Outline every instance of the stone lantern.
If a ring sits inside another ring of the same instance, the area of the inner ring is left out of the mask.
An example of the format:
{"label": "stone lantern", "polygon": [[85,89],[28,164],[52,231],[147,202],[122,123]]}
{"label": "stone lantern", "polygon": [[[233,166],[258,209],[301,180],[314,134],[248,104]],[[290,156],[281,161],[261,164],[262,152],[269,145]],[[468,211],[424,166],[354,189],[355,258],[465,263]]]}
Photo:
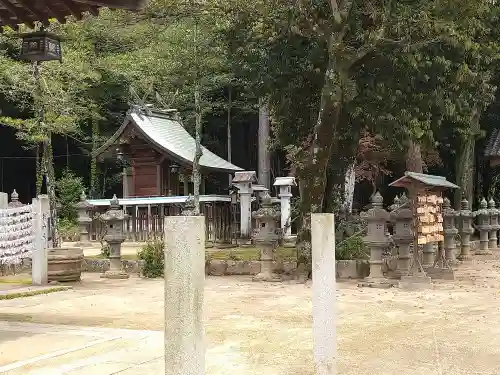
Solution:
{"label": "stone lantern", "polygon": [[268,192],[263,192],[261,207],[252,213],[252,217],[256,220],[256,228],[253,239],[255,244],[261,250],[261,269],[260,273],[254,276],[253,281],[281,281],[280,277],[273,272],[274,251],[280,238],[277,222],[281,215],[280,211],[276,210],[273,205],[271,198]]}
{"label": "stone lantern", "polygon": [[464,197],[461,202],[461,209],[459,213],[460,219],[461,252],[457,259],[464,261],[471,259],[470,248],[470,236],[474,233],[474,229],[472,225],[473,215],[472,211],[469,208],[469,203]]}
{"label": "stone lantern", "polygon": [[79,224],[80,230],[80,238],[79,242],[76,246],[83,247],[89,247],[93,245],[90,243],[89,232],[89,227],[92,221],[88,213],[92,210],[93,206],[87,202],[87,198],[85,193],[86,192],[82,191],[79,202],[75,206],[77,210],[78,217],[77,220]]}
{"label": "stone lantern", "polygon": [[251,201],[253,190],[252,185],[257,182],[256,171],[243,171],[241,172],[235,172],[235,178],[232,180],[233,186],[237,187],[239,195],[240,209],[240,240],[242,241],[242,245],[249,245],[249,239],[250,239],[252,230],[251,225]]}
{"label": "stone lantern", "polygon": [[490,227],[491,225],[489,236],[489,247],[490,251],[498,251],[498,242],[497,233],[500,228],[499,217],[500,211],[496,207],[495,201],[493,199],[489,199],[488,206],[490,214]]}
{"label": "stone lantern", "polygon": [[477,227],[480,233],[480,243],[479,248],[476,252],[476,254],[481,255],[485,255],[490,254],[488,247],[489,241],[488,234],[491,229],[490,220],[490,213],[488,209],[488,204],[485,198],[483,198],[480,203],[480,208],[472,214],[475,218],[476,216],[478,220]]}
{"label": "stone lantern", "polygon": [[288,177],[277,177],[273,185],[279,188],[279,193],[281,212],[281,227],[283,231],[284,241],[284,246],[287,247],[295,247],[295,238],[292,237],[291,230],[291,208],[292,186],[296,186],[295,178],[290,176]]}
{"label": "stone lantern", "polygon": [[125,239],[123,228],[123,223],[127,216],[120,207],[118,198],[114,195],[111,201],[109,210],[101,216],[102,220],[106,223],[107,228],[107,232],[104,239],[110,247],[110,269],[104,273],[101,277],[113,279],[126,279],[130,276],[122,269],[121,254],[121,245]]}
{"label": "stone lantern", "polygon": [[12,208],[24,206],[19,200],[19,196],[16,190],[14,189],[11,195],[11,201],[8,205],[9,208]]}
{"label": "stone lantern", "polygon": [[393,207],[395,211],[391,213],[391,218],[394,223],[394,230],[393,239],[399,249],[397,268],[397,276],[407,275],[410,267],[410,246],[414,239],[413,226],[413,212],[411,207],[409,204],[409,200],[405,195],[400,198],[396,196]]}
{"label": "stone lantern", "polygon": [[455,252],[455,238],[459,231],[456,227],[456,217],[460,214],[451,207],[451,203],[448,198],[444,198],[443,203],[443,209],[442,213],[443,217],[443,225],[444,243],[445,257],[446,261],[452,264],[456,263]]}
{"label": "stone lantern", "polygon": [[370,250],[370,274],[366,281],[376,280],[385,278],[382,271],[383,260],[382,258],[384,249],[389,246],[389,239],[386,235],[387,222],[390,220],[390,214],[383,207],[383,198],[379,192],[378,192],[371,198],[372,206],[367,212],[362,213],[362,217],[367,221],[368,225],[367,235],[363,239]]}

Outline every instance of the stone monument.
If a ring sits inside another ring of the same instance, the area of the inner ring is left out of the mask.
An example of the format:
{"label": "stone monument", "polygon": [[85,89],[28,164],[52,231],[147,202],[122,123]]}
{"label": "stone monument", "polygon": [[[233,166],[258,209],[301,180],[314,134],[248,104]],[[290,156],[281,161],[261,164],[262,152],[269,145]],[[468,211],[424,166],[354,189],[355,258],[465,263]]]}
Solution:
{"label": "stone monument", "polygon": [[280,212],[273,207],[271,197],[268,192],[265,192],[262,197],[261,207],[257,211],[253,212],[252,216],[256,221],[256,227],[254,238],[254,242],[261,252],[261,271],[252,279],[255,281],[280,281],[281,279],[278,275],[273,272],[274,251],[278,243],[279,239],[277,224],[277,221],[281,216]]}
{"label": "stone monument", "polygon": [[496,207],[495,201],[491,198],[488,204],[490,215],[490,221],[489,244],[489,250],[493,252],[498,252],[498,240],[497,233],[500,228],[499,217],[500,211]]}
{"label": "stone monument", "polygon": [[445,258],[450,266],[456,264],[456,246],[455,239],[458,233],[455,222],[456,222],[456,218],[459,214],[451,207],[451,203],[448,198],[444,198],[443,203],[443,211],[444,243]]}
{"label": "stone monument", "polygon": [[119,204],[118,198],[114,195],[110,203],[110,207],[108,211],[101,216],[102,220],[107,224],[107,232],[104,239],[110,247],[110,269],[100,276],[104,278],[115,279],[128,279],[129,275],[122,269],[121,252],[121,244],[125,241],[125,236],[123,232],[123,223],[127,216],[123,212]]}
{"label": "stone monument", "polygon": [[252,231],[251,224],[251,203],[253,190],[252,185],[257,182],[256,171],[244,171],[242,172],[235,172],[235,176],[232,182],[234,186],[238,188],[240,207],[240,245],[251,245],[251,235]]}
{"label": "stone monument", "polygon": [[80,232],[80,239],[76,246],[83,247],[89,247],[93,245],[90,243],[89,232],[89,227],[92,221],[91,217],[90,217],[88,212],[92,210],[93,206],[88,203],[85,191],[82,191],[79,202],[75,205],[76,207],[78,216],[77,220],[79,224]]}
{"label": "stone monument", "polygon": [[409,199],[404,195],[400,198],[396,197],[392,206],[393,212],[391,212],[391,218],[394,222],[394,230],[393,239],[398,248],[397,268],[394,276],[400,277],[403,275],[407,275],[410,267],[411,256],[410,247],[414,239],[413,226],[413,214]]}
{"label": "stone monument", "polygon": [[370,250],[370,275],[358,286],[377,287],[389,287],[393,285],[384,275],[382,270],[383,262],[383,252],[389,245],[390,241],[386,234],[387,228],[387,223],[390,218],[390,213],[383,208],[383,198],[378,191],[371,197],[372,207],[366,212],[362,213],[362,217],[367,221],[368,225],[367,235],[362,239]]}
{"label": "stone monument", "polygon": [[459,213],[460,221],[460,226],[461,250],[458,259],[462,261],[466,261],[471,260],[470,247],[470,238],[474,231],[472,224],[473,213],[469,208],[469,202],[464,197],[461,202],[461,209]]}
{"label": "stone monument", "polygon": [[488,255],[492,253],[488,250],[489,240],[488,235],[491,229],[490,220],[490,212],[488,209],[488,204],[485,198],[483,198],[480,203],[480,207],[478,211],[473,212],[473,216],[477,218],[478,221],[477,226],[480,236],[480,243],[479,248],[476,252],[476,255]]}
{"label": "stone monument", "polygon": [[283,231],[283,243],[285,247],[294,247],[296,240],[296,236],[292,236],[291,229],[291,208],[292,186],[296,186],[295,177],[277,177],[274,183],[274,186],[279,187],[279,191],[278,195],[280,199],[281,221],[281,227]]}

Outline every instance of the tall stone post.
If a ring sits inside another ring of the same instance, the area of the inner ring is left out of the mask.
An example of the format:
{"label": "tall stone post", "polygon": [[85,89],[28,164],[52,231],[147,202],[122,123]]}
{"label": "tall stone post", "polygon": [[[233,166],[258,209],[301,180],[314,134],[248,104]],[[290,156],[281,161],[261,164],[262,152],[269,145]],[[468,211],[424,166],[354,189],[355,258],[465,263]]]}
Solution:
{"label": "tall stone post", "polygon": [[469,208],[469,203],[464,196],[461,202],[461,209],[459,213],[460,217],[460,227],[461,247],[461,251],[458,257],[459,260],[463,261],[467,261],[471,259],[470,248],[470,236],[474,233],[474,229],[472,226],[473,213]]}
{"label": "tall stone post", "polygon": [[398,249],[398,255],[396,275],[398,276],[407,275],[411,264],[410,250],[410,246],[414,239],[413,228],[413,214],[409,199],[405,196],[394,199],[393,212],[391,212],[391,219],[394,223],[394,230],[393,239]]}
{"label": "tall stone post", "polygon": [[312,276],[313,280],[312,289],[313,348],[315,368],[315,375],[336,375],[336,292],[335,227],[333,214],[311,214],[311,240],[312,262]]}
{"label": "tall stone post", "polygon": [[92,220],[89,215],[89,211],[94,207],[87,202],[87,198],[84,191],[82,191],[79,202],[75,205],[76,207],[78,216],[77,220],[79,224],[80,234],[80,238],[77,246],[82,247],[91,247],[92,245],[90,242],[89,231]]}
{"label": "tall stone post", "polygon": [[280,212],[275,209],[272,204],[271,197],[268,192],[264,192],[261,207],[251,215],[256,219],[257,226],[254,241],[257,247],[260,248],[261,254],[261,271],[252,279],[255,281],[279,281],[281,280],[279,276],[273,272],[274,251],[278,243],[279,237],[277,233],[277,221],[280,216]]}
{"label": "tall stone post", "polygon": [[496,204],[492,197],[488,203],[488,206],[490,214],[490,226],[491,226],[489,234],[489,250],[493,252],[498,252],[498,242],[497,233],[500,228],[499,217],[500,211],[496,208]]}
{"label": "tall stone post", "polygon": [[444,198],[443,205],[443,210],[442,212],[443,216],[444,238],[444,243],[445,259],[450,265],[454,265],[456,262],[456,253],[455,255],[456,246],[455,239],[459,231],[457,229],[455,224],[456,218],[459,214],[451,207],[451,203],[448,198]]}
{"label": "tall stone post", "polygon": [[44,285],[48,283],[48,238],[49,230],[48,226],[50,214],[49,199],[47,195],[41,195],[32,200],[34,234],[34,243],[32,257],[32,281],[33,285]]}
{"label": "tall stone post", "polygon": [[360,285],[363,286],[373,283],[381,283],[385,284],[389,281],[384,278],[382,269],[383,261],[383,254],[384,250],[389,244],[389,240],[386,234],[387,223],[390,218],[390,214],[383,207],[383,198],[378,191],[372,198],[372,207],[366,212],[362,213],[362,217],[364,217],[368,224],[368,229],[367,234],[363,239],[370,250],[370,274],[365,280],[366,283]]}
{"label": "tall stone post", "polygon": [[435,261],[436,255],[436,244],[432,242],[433,243],[427,243],[423,245],[422,258],[422,265],[424,268],[431,267],[433,266]]}
{"label": "tall stone post", "polygon": [[164,289],[165,349],[165,375],[205,375],[205,349],[203,319],[203,309],[205,274],[205,216],[166,216],[164,223],[165,265],[164,275],[165,285]]}
{"label": "tall stone post", "polygon": [[125,241],[125,236],[123,232],[123,222],[126,216],[120,206],[118,198],[114,195],[110,203],[110,209],[100,217],[107,224],[107,232],[104,239],[110,247],[110,269],[100,276],[104,278],[115,279],[128,279],[129,275],[122,269],[121,252],[121,244]]}
{"label": "tall stone post", "polygon": [[291,203],[292,191],[291,193],[292,186],[296,186],[295,177],[277,177],[274,183],[274,186],[279,187],[279,194],[281,210],[281,227],[283,231],[283,235],[284,243],[285,247],[295,247],[295,239],[292,235],[291,230]]}
{"label": "tall stone post", "polygon": [[476,226],[480,233],[480,243],[479,248],[476,252],[477,255],[487,255],[492,253],[488,250],[489,241],[488,234],[491,229],[490,220],[490,213],[488,209],[487,202],[485,198],[483,198],[480,203],[480,207],[478,211],[473,212],[473,216],[477,218],[477,224]]}
{"label": "tall stone post", "polygon": [[233,185],[237,187],[240,199],[240,228],[241,244],[246,245],[251,243],[250,239],[252,231],[251,224],[251,201],[253,190],[251,185],[257,181],[256,172],[252,171],[246,171],[242,172],[235,172],[235,176],[233,180]]}

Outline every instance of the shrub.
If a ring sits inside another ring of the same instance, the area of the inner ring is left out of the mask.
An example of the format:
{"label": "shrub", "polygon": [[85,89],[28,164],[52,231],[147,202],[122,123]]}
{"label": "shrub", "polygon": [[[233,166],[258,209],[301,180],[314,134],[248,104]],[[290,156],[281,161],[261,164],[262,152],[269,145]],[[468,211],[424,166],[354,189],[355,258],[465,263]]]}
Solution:
{"label": "shrub", "polygon": [[81,177],[78,177],[74,174],[69,169],[65,169],[62,174],[62,175],[56,182],[56,189],[58,196],[58,201],[61,206],[58,215],[61,220],[66,219],[76,224],[77,212],[75,205],[80,199],[80,197],[85,188]]}
{"label": "shrub", "polygon": [[336,246],[336,259],[339,260],[368,259],[368,251],[361,237],[357,236],[353,236],[344,241],[340,242],[340,244]]}
{"label": "shrub", "polygon": [[111,250],[111,248],[109,244],[105,243],[101,243],[101,255],[106,258],[109,258]]}
{"label": "shrub", "polygon": [[80,233],[79,226],[72,221],[67,219],[68,218],[62,218],[58,221],[57,225],[59,237],[64,240],[67,241],[73,242],[78,240],[80,235]]}
{"label": "shrub", "polygon": [[148,242],[145,246],[144,245],[138,253],[139,259],[144,261],[142,269],[142,275],[147,278],[153,278],[162,277],[164,273],[164,243],[162,239],[158,239],[153,241]]}

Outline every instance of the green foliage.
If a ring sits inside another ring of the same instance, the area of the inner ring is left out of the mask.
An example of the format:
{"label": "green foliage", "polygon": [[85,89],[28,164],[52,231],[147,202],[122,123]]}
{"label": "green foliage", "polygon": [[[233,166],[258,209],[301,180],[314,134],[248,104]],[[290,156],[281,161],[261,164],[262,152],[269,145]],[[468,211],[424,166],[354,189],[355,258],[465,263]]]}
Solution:
{"label": "green foliage", "polygon": [[143,276],[147,278],[153,278],[162,277],[164,273],[164,241],[160,239],[148,242],[145,246],[144,245],[138,253],[139,259],[144,261],[142,272]]}
{"label": "green foliage", "polygon": [[368,251],[361,237],[359,236],[354,236],[347,239],[336,246],[336,252],[335,250],[337,260],[347,260],[364,259],[368,259]]}
{"label": "green foliage", "polygon": [[106,258],[109,258],[111,252],[111,248],[109,244],[105,243],[102,243],[101,246],[101,255]]}
{"label": "green foliage", "polygon": [[74,220],[72,220],[66,217],[62,217],[57,223],[58,227],[58,233],[61,238],[67,241],[73,242],[78,240],[80,235],[80,231],[79,227]]}
{"label": "green foliage", "polygon": [[77,211],[75,204],[80,201],[80,197],[85,188],[82,177],[78,177],[68,169],[64,170],[62,175],[56,182],[56,189],[58,196],[58,201],[60,205],[59,216],[61,219],[65,219],[69,222],[76,223],[77,215]]}

